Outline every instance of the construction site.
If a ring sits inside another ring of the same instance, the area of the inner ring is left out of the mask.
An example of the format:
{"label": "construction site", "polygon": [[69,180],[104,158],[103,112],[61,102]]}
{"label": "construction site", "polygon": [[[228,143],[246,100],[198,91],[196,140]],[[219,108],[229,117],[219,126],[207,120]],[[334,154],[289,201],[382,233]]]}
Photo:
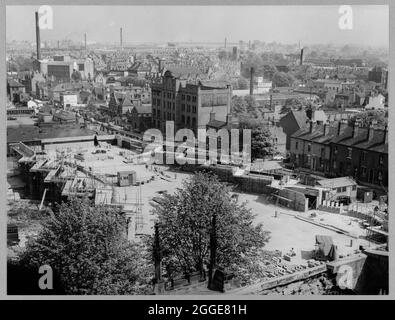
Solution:
{"label": "construction site", "polygon": [[[94,145],[94,137],[75,137],[54,139],[44,145],[27,145],[21,142],[10,146],[12,158],[8,162],[9,180],[8,197],[9,209],[21,199],[29,199],[36,202],[38,211],[76,196],[87,196],[97,205],[117,206],[124,212],[128,223],[128,239],[136,240],[142,235],[153,234],[155,218],[151,211],[151,203],[164,192],[174,193],[188,176],[199,170],[212,171],[223,181],[233,186],[233,193],[255,214],[255,223],[262,223],[271,236],[265,248],[271,258],[262,257],[262,274],[252,289],[242,288],[238,282],[229,282],[227,288],[229,293],[242,293],[261,292],[296,281],[303,281],[332,270],[338,270],[340,262],[355,264],[360,274],[360,261],[366,258],[366,252],[387,254],[388,222],[387,206],[385,202],[373,201],[366,202],[356,199],[356,188],[351,180],[323,179],[314,184],[306,182],[305,178],[290,170],[280,168],[272,163],[265,165],[240,166],[215,164],[191,165],[156,165],[149,162],[151,153],[141,153],[142,148],[125,148],[121,136],[98,136],[98,144]],[[336,201],[333,192],[343,184],[350,187],[353,204],[345,205]],[[184,279],[179,279],[169,292],[178,293],[182,292],[199,293],[203,285],[194,286]],[[18,176],[18,183],[10,181]]]}

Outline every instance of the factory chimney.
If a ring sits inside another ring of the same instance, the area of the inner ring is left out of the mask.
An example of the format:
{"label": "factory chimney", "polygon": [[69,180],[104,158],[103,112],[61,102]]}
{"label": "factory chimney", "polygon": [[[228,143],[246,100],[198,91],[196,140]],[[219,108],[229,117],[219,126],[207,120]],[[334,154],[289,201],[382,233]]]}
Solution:
{"label": "factory chimney", "polygon": [[37,60],[41,60],[41,43],[40,36],[39,19],[38,12],[35,12],[35,16],[36,30],[36,46],[37,56]]}
{"label": "factory chimney", "polygon": [[227,42],[227,38],[225,38],[224,45],[225,50],[226,48]]}
{"label": "factory chimney", "polygon": [[251,97],[253,95],[254,83],[253,81],[254,77],[254,69],[252,66],[250,69],[250,93]]}
{"label": "factory chimney", "polygon": [[85,32],[84,34],[84,42],[85,52],[87,49],[87,36]]}
{"label": "factory chimney", "polygon": [[122,28],[120,28],[120,46],[122,49],[123,45],[122,32]]}
{"label": "factory chimney", "polygon": [[303,56],[304,48],[302,48],[300,52],[300,65],[303,65]]}

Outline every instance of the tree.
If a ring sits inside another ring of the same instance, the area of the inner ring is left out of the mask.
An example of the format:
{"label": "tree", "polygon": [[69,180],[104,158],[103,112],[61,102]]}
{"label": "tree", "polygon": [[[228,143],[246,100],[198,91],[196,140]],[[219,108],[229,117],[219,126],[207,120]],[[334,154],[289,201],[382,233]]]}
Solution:
{"label": "tree", "polygon": [[163,256],[162,263],[171,277],[182,272],[188,273],[199,270],[203,274],[204,266],[210,262],[210,234],[212,230],[213,215],[215,212],[216,230],[216,266],[228,272],[238,274],[248,260],[258,256],[260,250],[268,240],[268,232],[263,231],[262,225],[253,225],[253,216],[250,210],[246,208],[245,204],[239,204],[237,200],[231,197],[230,188],[224,184],[219,182],[216,176],[210,173],[195,173],[192,178],[183,182],[183,188],[177,190],[175,194],[163,194],[154,206],[153,212],[158,218],[158,228],[160,236]]}
{"label": "tree", "polygon": [[77,82],[81,80],[82,78],[81,73],[79,71],[75,70],[74,70],[71,76],[72,80],[73,80]]}
{"label": "tree", "polygon": [[139,294],[150,293],[149,279],[151,275],[148,269],[148,260],[144,246],[130,243],[125,239],[126,227],[126,218],[121,215],[119,210],[108,206],[95,206],[91,204],[90,200],[74,198],[69,203],[62,203],[59,207],[59,211],[45,222],[42,229],[37,238],[28,243],[27,249],[22,258],[23,264],[37,269],[44,264],[50,265],[60,279],[63,289],[68,294]]}
{"label": "tree", "polygon": [[272,156],[275,151],[273,142],[273,138],[271,132],[266,128],[260,127],[256,127],[252,129],[251,136],[251,159],[254,160],[258,158],[264,158],[268,156]]}
{"label": "tree", "polygon": [[349,125],[354,125],[357,120],[359,121],[362,126],[366,127],[373,123],[381,127],[384,127],[388,125],[388,112],[386,109],[385,111],[379,110],[371,110],[359,113],[351,118],[349,121]]}
{"label": "tree", "polygon": [[248,80],[242,77],[239,77],[237,80],[237,85],[238,89],[243,90],[243,89],[247,89],[249,86],[249,84]]}
{"label": "tree", "polygon": [[272,80],[274,88],[275,87],[286,87],[290,86],[294,83],[295,79],[293,75],[291,74],[286,73],[282,72],[276,72],[273,76]]}

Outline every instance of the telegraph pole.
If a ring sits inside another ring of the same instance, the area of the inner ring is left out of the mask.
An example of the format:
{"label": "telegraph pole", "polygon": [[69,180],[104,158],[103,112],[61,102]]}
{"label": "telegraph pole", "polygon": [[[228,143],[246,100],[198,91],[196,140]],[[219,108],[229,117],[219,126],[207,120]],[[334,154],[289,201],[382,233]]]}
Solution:
{"label": "telegraph pole", "polygon": [[210,261],[208,277],[208,289],[215,290],[213,283],[213,272],[216,266],[216,260],[217,240],[217,235],[216,224],[217,214],[215,209],[213,212],[212,221],[212,225],[210,237]]}

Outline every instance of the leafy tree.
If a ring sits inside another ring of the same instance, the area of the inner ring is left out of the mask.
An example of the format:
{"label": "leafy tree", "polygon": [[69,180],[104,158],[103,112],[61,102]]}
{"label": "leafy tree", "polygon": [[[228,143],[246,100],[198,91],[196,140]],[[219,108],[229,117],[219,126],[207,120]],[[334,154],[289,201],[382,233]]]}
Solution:
{"label": "leafy tree", "polygon": [[361,125],[366,127],[373,123],[381,127],[385,127],[388,123],[388,111],[376,110],[372,110],[368,111],[362,112],[354,116],[349,120],[349,124],[352,125],[358,120],[358,122],[359,120]]}
{"label": "leafy tree", "polygon": [[50,265],[59,278],[66,294],[141,294],[150,293],[149,279],[151,275],[148,267],[146,251],[141,245],[130,243],[125,239],[126,227],[125,217],[121,215],[119,210],[106,206],[93,206],[89,200],[76,198],[67,203],[62,203],[59,207],[59,211],[50,218],[43,224],[43,228],[36,239],[30,241],[22,258],[23,264],[36,268],[45,264]]}
{"label": "leafy tree", "polygon": [[80,72],[76,70],[74,70],[71,76],[72,80],[77,81],[75,82],[81,81],[82,77]]}
{"label": "leafy tree", "polygon": [[272,134],[268,129],[260,126],[252,129],[251,136],[251,157],[252,161],[258,158],[263,158],[274,155],[275,151]]}
{"label": "leafy tree", "polygon": [[181,272],[189,273],[195,271],[199,271],[203,274],[204,265],[209,264],[210,248],[210,233],[212,229],[212,220],[214,211],[216,215],[217,253],[216,263],[218,268],[237,274],[242,272],[242,268],[246,265],[247,261],[254,260],[258,255],[260,250],[268,240],[268,232],[263,231],[262,225],[253,225],[253,216],[250,210],[246,208],[245,204],[239,204],[237,200],[231,197],[230,188],[224,184],[219,182],[216,176],[210,173],[200,173],[195,174],[192,178],[183,182],[183,188],[177,190],[174,195],[163,194],[157,204],[154,205],[153,213],[158,216],[158,227],[162,249],[163,258],[162,263],[170,277]]}
{"label": "leafy tree", "polygon": [[238,89],[243,90],[243,89],[247,89],[249,86],[249,81],[246,79],[242,77],[239,77],[237,80],[237,85]]}
{"label": "leafy tree", "polygon": [[276,72],[273,76],[272,80],[274,88],[275,87],[286,87],[290,86],[294,83],[295,79],[293,75],[288,73],[280,72]]}

